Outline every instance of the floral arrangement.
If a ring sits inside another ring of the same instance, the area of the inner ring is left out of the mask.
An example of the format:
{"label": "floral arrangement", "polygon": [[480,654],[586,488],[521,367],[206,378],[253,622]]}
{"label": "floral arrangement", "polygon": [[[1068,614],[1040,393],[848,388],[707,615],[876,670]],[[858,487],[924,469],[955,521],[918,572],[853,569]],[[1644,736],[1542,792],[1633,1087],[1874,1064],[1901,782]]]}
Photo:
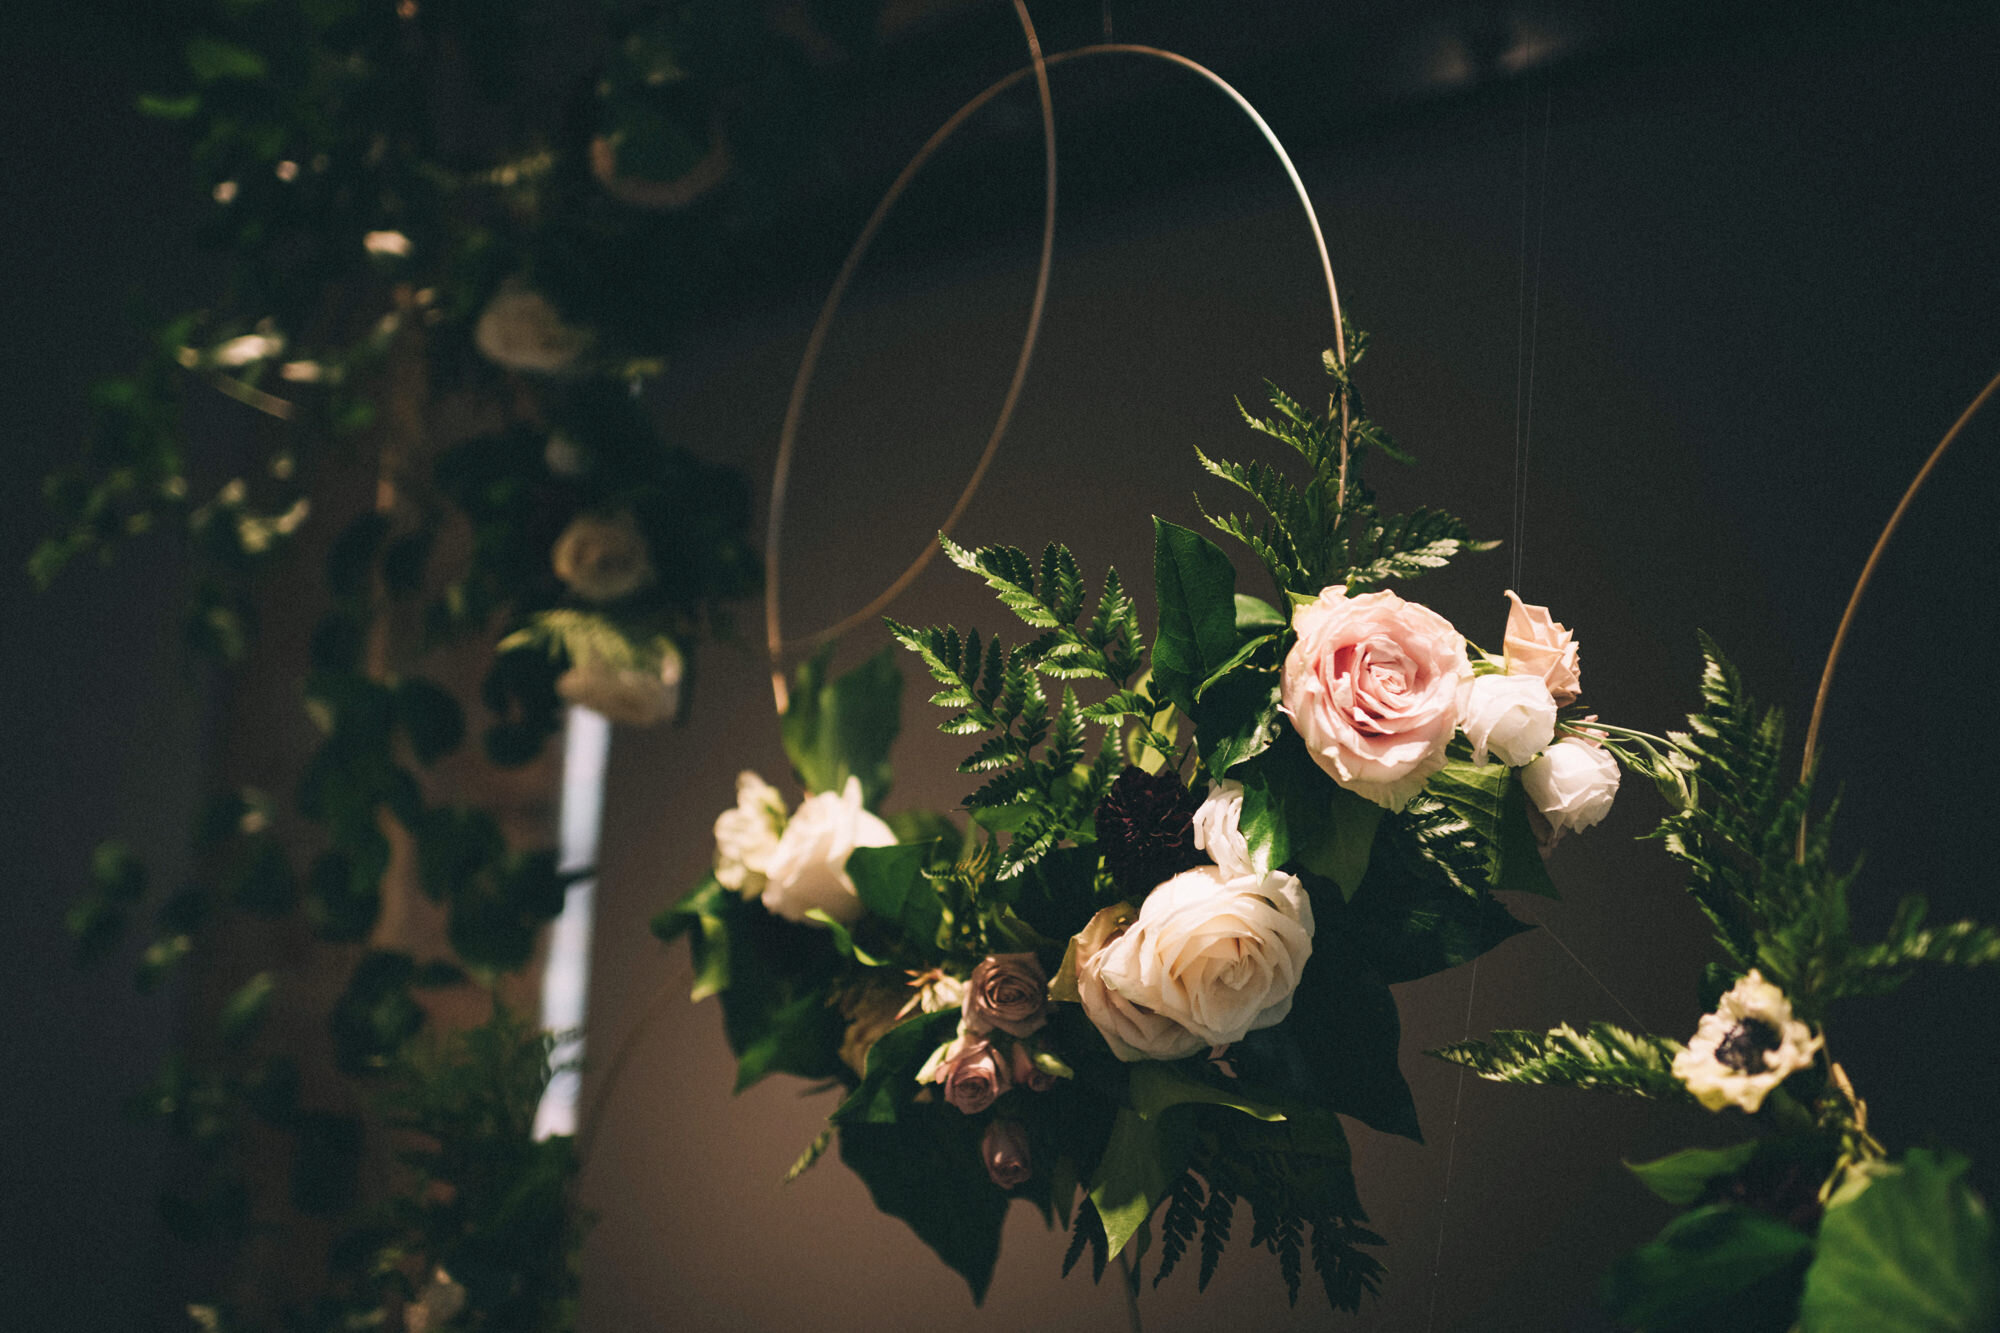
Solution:
{"label": "floral arrangement", "polygon": [[960,769],[985,779],[965,800],[966,828],[936,814],[877,815],[899,718],[899,678],[885,656],[829,681],[826,653],[803,666],[782,730],[805,795],[796,808],[755,773],[740,777],[736,805],[717,818],[714,874],[655,922],[661,937],[692,940],[699,997],[719,996],[742,1087],[776,1071],[836,1083],[845,1095],[794,1174],[830,1147],[981,1296],[992,1274],[1008,1201],[1025,1198],[1073,1232],[1068,1262],[1157,1249],[1156,1284],[1198,1244],[1204,1288],[1246,1203],[1252,1244],[1273,1251],[1295,1300],[1308,1254],[1333,1306],[1352,1311],[1382,1277],[1339,1117],[1417,1138],[1417,1115],[1397,1061],[1399,1022],[1390,986],[1466,962],[1525,928],[1494,897],[1496,889],[1551,894],[1541,849],[1602,819],[1619,785],[1617,730],[1583,712],[1578,646],[1568,628],[1512,595],[1496,652],[1478,652],[1444,617],[1388,588],[1490,546],[1446,513],[1380,514],[1361,474],[1370,453],[1408,459],[1367,416],[1350,372],[1367,343],[1323,358],[1333,383],[1327,411],[1313,414],[1273,386],[1273,416],[1244,420],[1304,461],[1303,481],[1270,464],[1199,460],[1261,511],[1209,515],[1212,527],[1247,546],[1270,577],[1274,601],[1237,591],[1235,566],[1207,537],[1156,517],[1153,630],[1115,569],[1091,593],[1067,548],[943,547],[954,563],[985,580],[1028,632],[1014,647],[974,630],[888,626],[935,680],[946,733],[980,738]]}
{"label": "floral arrangement", "polygon": [[1506,1031],[1434,1053],[1493,1080],[1605,1091],[1700,1106],[1729,1120],[1735,1143],[1627,1165],[1647,1188],[1683,1211],[1655,1239],[1620,1260],[1604,1280],[1605,1305],[1620,1322],[1642,1329],[1967,1330],[2000,1327],[2000,1233],[1966,1178],[1968,1159],[1946,1150],[1919,1147],[1893,1158],[1871,1129],[1866,1103],[1831,1052],[1828,1032],[1837,1005],[1887,996],[1922,966],[1976,967],[2000,963],[2000,929],[1970,921],[1928,926],[1923,896],[1905,896],[1879,942],[1854,938],[1847,897],[1856,870],[1830,861],[1831,810],[1814,817],[1812,773],[1793,783],[1782,778],[1784,719],[1750,700],[1739,673],[1704,639],[1703,705],[1686,731],[1659,738],[1624,732],[1627,761],[1656,778],[1670,808],[1655,834],[1688,873],[1688,893],[1713,926],[1722,956],[1699,979],[1701,1015],[1684,1041],[1598,1023],[1539,1032]]}

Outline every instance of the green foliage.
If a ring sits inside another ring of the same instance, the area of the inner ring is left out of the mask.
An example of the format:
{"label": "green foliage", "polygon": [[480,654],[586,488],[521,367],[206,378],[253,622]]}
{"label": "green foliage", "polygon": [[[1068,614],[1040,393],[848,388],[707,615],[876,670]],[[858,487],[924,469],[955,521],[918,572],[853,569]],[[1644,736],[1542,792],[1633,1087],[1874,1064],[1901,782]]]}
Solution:
{"label": "green foliage", "polygon": [[901,675],[887,647],[852,670],[830,681],[826,678],[834,646],[829,646],[800,666],[780,728],[787,754],[808,792],[840,792],[851,775],[861,780],[864,803],[872,807],[884,797],[891,783],[890,749],[900,729]]}
{"label": "green foliage", "polygon": [[842,1161],[863,1179],[878,1210],[906,1221],[943,1261],[967,1281],[976,1305],[983,1301],[998,1259],[1002,1225],[1010,1200],[987,1179],[978,1151],[983,1124],[940,1102],[913,1107],[894,1124],[845,1123],[838,1133]]}
{"label": "green foliage", "polygon": [[1902,1162],[1875,1177],[1857,1196],[1829,1208],[1820,1226],[1816,1258],[1807,1271],[1799,1316],[1804,1333],[1866,1328],[1887,1333],[1914,1333],[1918,1330],[1990,1330],[2000,1325],[2000,1236],[1985,1205],[1964,1180],[1970,1163],[1958,1155],[1913,1149]]}
{"label": "green foliage", "polygon": [[1197,450],[1203,468],[1250,496],[1264,514],[1206,514],[1212,526],[1246,544],[1266,567],[1280,593],[1311,597],[1338,583],[1357,593],[1393,579],[1409,579],[1444,565],[1461,552],[1488,550],[1498,543],[1474,541],[1462,521],[1437,511],[1419,510],[1403,516],[1383,517],[1376,509],[1371,491],[1359,480],[1362,463],[1372,449],[1409,461],[1367,416],[1350,370],[1362,360],[1367,339],[1350,330],[1348,369],[1329,354],[1323,359],[1335,386],[1326,414],[1312,414],[1275,385],[1266,384],[1275,416],[1260,419],[1238,405],[1247,424],[1299,454],[1311,473],[1301,485],[1270,464],[1221,462]]}
{"label": "green foliage", "polygon": [[1429,1052],[1494,1081],[1620,1092],[1643,1097],[1685,1101],[1689,1096],[1670,1068],[1680,1044],[1663,1038],[1631,1033],[1606,1023],[1593,1023],[1581,1032],[1565,1024],[1543,1033],[1504,1030],[1495,1032],[1485,1041],[1470,1041]]}
{"label": "green foliage", "polygon": [[1235,570],[1222,551],[1197,533],[1154,518],[1156,595],[1160,621],[1152,653],[1152,677],[1154,692],[1193,715],[1197,691],[1241,660],[1234,599]]}
{"label": "green foliage", "polygon": [[1609,1313],[1623,1324],[1664,1333],[1720,1328],[1781,1331],[1791,1327],[1801,1278],[1813,1250],[1812,1238],[1763,1213],[1728,1203],[1699,1208],[1673,1219],[1656,1239],[1621,1258],[1606,1277],[1603,1296]]}
{"label": "green foliage", "polygon": [[1736,1173],[1749,1163],[1758,1150],[1758,1143],[1754,1141],[1720,1149],[1687,1149],[1650,1162],[1625,1164],[1653,1193],[1667,1202],[1682,1206],[1697,1202],[1713,1181]]}

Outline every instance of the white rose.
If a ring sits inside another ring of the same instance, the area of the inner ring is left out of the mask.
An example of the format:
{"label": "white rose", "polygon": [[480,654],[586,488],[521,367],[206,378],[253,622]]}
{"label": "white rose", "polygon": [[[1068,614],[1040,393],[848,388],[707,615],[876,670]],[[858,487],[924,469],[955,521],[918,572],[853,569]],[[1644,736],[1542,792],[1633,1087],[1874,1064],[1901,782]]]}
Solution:
{"label": "white rose", "polygon": [[1550,823],[1553,836],[1586,829],[1601,821],[1610,809],[1621,779],[1616,761],[1607,751],[1583,738],[1567,735],[1519,771],[1527,795]]}
{"label": "white rose", "polygon": [[1213,862],[1230,878],[1256,873],[1245,836],[1240,826],[1245,787],[1239,782],[1223,778],[1212,785],[1206,798],[1192,817],[1193,840],[1196,847],[1207,852]]}
{"label": "white rose", "polygon": [[718,816],[713,827],[716,844],[714,871],[717,882],[749,899],[763,893],[770,859],[778,845],[780,833],[785,822],[785,806],[782,796],[756,773],[745,770],[737,778],[737,805]]}
{"label": "white rose", "polygon": [[364,249],[371,255],[399,258],[410,256],[413,246],[409,237],[400,231],[388,230],[377,230],[366,233],[363,238]]}
{"label": "white rose", "polygon": [[462,1314],[468,1302],[467,1289],[453,1279],[442,1267],[438,1267],[429,1281],[413,1300],[404,1306],[403,1315],[405,1333],[436,1333]]}
{"label": "white rose", "polygon": [[684,662],[680,653],[669,644],[657,669],[613,666],[600,657],[588,655],[577,661],[556,682],[556,691],[565,700],[591,709],[616,722],[637,726],[651,726],[668,719],[677,712]]}
{"label": "white rose", "polygon": [[590,332],[570,326],[546,298],[515,277],[503,283],[479,316],[474,329],[474,344],[486,358],[507,369],[554,374],[566,370],[586,352],[591,342]]}
{"label": "white rose", "polygon": [[1510,768],[1525,765],[1553,741],[1557,715],[1556,704],[1542,678],[1534,675],[1482,675],[1472,681],[1460,726],[1473,747],[1473,763],[1486,764],[1489,751]]}
{"label": "white rose", "polygon": [[1275,1025],[1288,1014],[1302,970],[1311,956],[1314,925],[1311,904],[1298,879],[1282,873],[1228,877],[1216,866],[1186,870],[1153,890],[1132,917],[1128,908],[1100,914],[1077,940],[1076,968],[1079,996],[1087,1014],[1120,1060],[1173,1059],[1239,1040],[1250,1031]]}
{"label": "white rose", "polygon": [[655,577],[646,542],[629,512],[610,516],[582,514],[571,522],[550,551],[553,571],[577,595],[591,602],[614,602],[648,585]]}
{"label": "white rose", "polygon": [[1824,1042],[1805,1023],[1794,1020],[1786,995],[1753,969],[1722,997],[1717,1011],[1702,1017],[1696,1034],[1674,1058],[1672,1071],[1705,1108],[1716,1111],[1732,1103],[1753,1114],[1767,1095],[1792,1072],[1809,1066]]}
{"label": "white rose", "polygon": [[772,913],[796,922],[806,920],[806,912],[817,907],[844,924],[852,924],[863,910],[845,861],[856,848],[894,845],[895,835],[883,821],[863,808],[860,780],[851,776],[842,792],[809,795],[793,813],[769,859],[762,902]]}

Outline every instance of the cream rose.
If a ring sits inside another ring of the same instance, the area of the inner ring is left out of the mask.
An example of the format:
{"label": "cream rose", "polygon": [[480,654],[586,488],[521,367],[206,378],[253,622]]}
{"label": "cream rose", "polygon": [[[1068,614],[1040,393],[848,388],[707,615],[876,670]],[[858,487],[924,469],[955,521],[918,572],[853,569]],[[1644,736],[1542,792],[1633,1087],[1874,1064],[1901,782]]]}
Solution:
{"label": "cream rose", "polygon": [[1387,590],[1349,598],[1339,586],[1324,589],[1316,601],[1296,608],[1293,623],[1299,638],[1283,663],[1282,707],[1315,760],[1340,785],[1392,810],[1400,810],[1446,762],[1445,748],[1458,726],[1463,693],[1473,677],[1463,637],[1439,614]]}
{"label": "cream rose", "polygon": [[1473,747],[1473,763],[1486,764],[1489,753],[1510,767],[1524,766],[1553,741],[1558,709],[1547,687],[1537,675],[1486,675],[1476,677],[1468,690],[1461,727]]}
{"label": "cream rose", "polygon": [[769,858],[761,901],[768,910],[793,922],[807,921],[806,912],[817,907],[845,925],[857,920],[864,910],[844,865],[855,848],[893,845],[896,836],[883,821],[863,807],[859,779],[851,776],[842,792],[809,795],[793,813]]}
{"label": "cream rose", "polygon": [[614,666],[600,657],[585,653],[556,682],[557,693],[568,702],[592,709],[615,722],[636,726],[651,726],[672,717],[678,711],[679,689],[685,665],[679,651],[668,645],[657,669]]}
{"label": "cream rose", "polygon": [[1805,1023],[1794,1020],[1791,1005],[1781,990],[1753,969],[1723,996],[1716,1012],[1703,1016],[1695,1035],[1673,1061],[1673,1072],[1705,1108],[1716,1111],[1731,1103],[1754,1114],[1766,1096],[1793,1072],[1809,1066],[1824,1042]]}
{"label": "cream rose", "polygon": [[767,869],[785,822],[785,805],[781,794],[755,773],[747,770],[738,774],[736,805],[718,816],[714,825],[715,842],[714,871],[718,883],[749,898],[758,897],[764,892]]}
{"label": "cream rose", "polygon": [[1512,604],[1504,634],[1503,666],[1509,676],[1533,676],[1543,681],[1558,706],[1573,702],[1580,693],[1580,653],[1571,631],[1553,619],[1546,607],[1525,604],[1511,589],[1504,594]]}
{"label": "cream rose", "polygon": [[1611,807],[1621,779],[1616,761],[1607,751],[1582,737],[1568,735],[1548,747],[1544,753],[1520,770],[1521,783],[1528,797],[1551,825],[1551,841],[1567,832],[1584,830],[1603,820]]}
{"label": "cream rose", "polygon": [[613,516],[581,515],[572,520],[550,551],[553,571],[575,594],[591,602],[612,602],[627,596],[650,583],[655,578],[646,542],[630,514],[621,513]]}
{"label": "cream rose", "polygon": [[1120,1060],[1172,1059],[1241,1039],[1247,1032],[1274,1025],[1288,1014],[1299,977],[1311,955],[1314,924],[1310,901],[1298,879],[1282,873],[1228,877],[1217,867],[1206,866],[1180,873],[1154,890],[1127,922],[1101,912],[1078,938],[1075,963],[1079,995],[1086,1012]]}
{"label": "cream rose", "polygon": [[1223,778],[1211,785],[1208,795],[1192,817],[1193,841],[1230,878],[1256,873],[1246,838],[1241,829],[1241,815],[1245,787],[1239,782]]}
{"label": "cream rose", "polygon": [[587,351],[592,340],[589,332],[569,325],[548,299],[515,277],[503,283],[479,316],[474,329],[474,346],[491,361],[507,369],[552,374],[567,370]]}

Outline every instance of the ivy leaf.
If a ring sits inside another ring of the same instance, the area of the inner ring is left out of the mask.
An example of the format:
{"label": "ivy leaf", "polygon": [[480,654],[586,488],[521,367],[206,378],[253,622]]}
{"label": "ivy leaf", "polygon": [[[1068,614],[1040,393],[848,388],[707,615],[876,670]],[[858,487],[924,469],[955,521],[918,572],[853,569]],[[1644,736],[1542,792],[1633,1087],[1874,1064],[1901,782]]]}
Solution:
{"label": "ivy leaf", "polygon": [[1159,625],[1152,657],[1154,690],[1190,713],[1194,712],[1196,687],[1214,674],[1237,650],[1234,566],[1220,548],[1198,534],[1155,517],[1154,521],[1156,597]]}
{"label": "ivy leaf", "polygon": [[2000,1323],[2000,1239],[1984,1203],[1966,1184],[1967,1159],[1955,1154],[1913,1149],[1896,1169],[1877,1178],[1851,1200],[1828,1209],[1820,1226],[1817,1257],[1806,1274],[1800,1321],[1807,1330],[1867,1329],[1884,1333],[1916,1333],[1920,1330],[1990,1330]]}
{"label": "ivy leaf", "polygon": [[1738,1173],[1758,1151],[1759,1144],[1754,1141],[1719,1149],[1687,1149],[1653,1161],[1625,1164],[1654,1194],[1672,1205],[1687,1206],[1699,1199],[1712,1179]]}
{"label": "ivy leaf", "polygon": [[[1792,1325],[1801,1273],[1812,1252],[1812,1238],[1765,1214],[1734,1205],[1712,1205],[1678,1216],[1653,1240],[1619,1259],[1605,1278],[1604,1295],[1607,1309],[1620,1324],[1660,1333],[1714,1329],[1785,1329]],[[1865,1323],[1832,1325],[1827,1328],[1876,1328]]]}

